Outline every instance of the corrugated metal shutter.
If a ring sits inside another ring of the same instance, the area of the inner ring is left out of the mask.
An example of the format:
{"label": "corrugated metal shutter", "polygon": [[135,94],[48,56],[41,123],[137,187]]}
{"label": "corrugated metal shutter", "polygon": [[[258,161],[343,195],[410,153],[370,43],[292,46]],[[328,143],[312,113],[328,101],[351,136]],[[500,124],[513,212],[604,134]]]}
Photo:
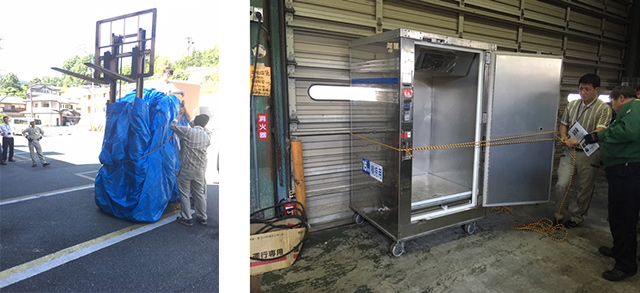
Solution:
{"label": "corrugated metal shutter", "polygon": [[349,81],[349,56],[348,41],[399,27],[497,44],[500,51],[506,51],[560,55],[564,57],[560,107],[559,114],[564,110],[567,94],[576,91],[578,78],[589,71],[599,74],[602,80],[601,91],[604,92],[619,84],[624,67],[622,63],[625,47],[625,38],[627,26],[626,14],[630,1],[549,1],[511,0],[489,1],[485,0],[445,1],[426,0],[414,1],[352,0],[348,1],[328,0],[286,0],[287,45],[291,136],[302,140],[307,194],[307,205],[311,224],[317,229],[339,225],[350,221],[352,213],[349,208],[349,123],[348,119],[349,103],[341,101],[318,101],[308,98],[307,89],[311,84],[330,84],[347,85]]}

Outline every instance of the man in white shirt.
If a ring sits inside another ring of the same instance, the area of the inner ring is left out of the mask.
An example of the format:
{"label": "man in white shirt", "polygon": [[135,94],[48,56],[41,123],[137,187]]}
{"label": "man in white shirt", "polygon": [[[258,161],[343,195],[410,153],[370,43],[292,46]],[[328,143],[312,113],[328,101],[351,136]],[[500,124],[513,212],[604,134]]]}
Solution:
{"label": "man in white shirt", "polygon": [[156,90],[160,91],[168,95],[180,95],[184,97],[184,93],[172,84],[169,80],[172,76],[174,71],[171,67],[166,67],[163,72],[162,77],[162,81],[161,83]]}
{"label": "man in white shirt", "polygon": [[9,162],[16,162],[13,160],[14,148],[14,137],[13,139],[14,132],[9,122],[9,116],[3,117],[3,122],[0,126],[0,131],[2,135],[2,146],[3,144],[2,153],[2,157],[0,161],[0,164],[6,165],[7,157]]}

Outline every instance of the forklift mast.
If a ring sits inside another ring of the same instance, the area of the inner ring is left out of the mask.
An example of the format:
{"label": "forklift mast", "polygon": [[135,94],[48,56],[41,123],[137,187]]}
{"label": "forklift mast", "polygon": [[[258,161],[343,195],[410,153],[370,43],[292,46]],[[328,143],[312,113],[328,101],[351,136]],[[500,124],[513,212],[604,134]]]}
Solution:
{"label": "forklift mast", "polygon": [[[94,70],[93,77],[80,74],[63,69],[54,67],[52,69],[81,79],[100,84],[110,84],[110,95],[109,104],[116,101],[117,80],[122,80],[136,84],[136,96],[143,97],[143,86],[144,78],[152,76],[154,71],[156,25],[157,9],[150,9],[102,20],[96,22],[96,33],[94,63],[84,63]],[[131,73],[124,75],[121,65],[127,63],[131,63]],[[146,33],[151,30],[150,36]]]}

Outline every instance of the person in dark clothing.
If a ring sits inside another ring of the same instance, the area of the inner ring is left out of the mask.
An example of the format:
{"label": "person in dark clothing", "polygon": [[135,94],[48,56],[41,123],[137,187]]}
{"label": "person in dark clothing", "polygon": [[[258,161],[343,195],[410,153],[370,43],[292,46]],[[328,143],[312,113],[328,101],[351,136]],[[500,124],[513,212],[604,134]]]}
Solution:
{"label": "person in dark clothing", "polygon": [[14,136],[13,138],[14,132],[13,127],[9,123],[9,119],[8,115],[3,117],[3,122],[0,126],[0,132],[2,136],[2,156],[0,164],[5,165],[7,161],[11,162],[15,162],[13,158],[14,152]]}
{"label": "person in dark clothing", "polygon": [[640,102],[635,91],[629,87],[620,86],[613,89],[610,95],[612,107],[616,114],[616,118],[605,131],[586,135],[583,139],[588,144],[597,143],[601,144],[601,158],[604,163],[608,185],[608,205],[609,225],[613,240],[613,247],[600,247],[599,252],[604,255],[616,259],[613,269],[603,272],[602,277],[607,280],[614,281],[619,281],[636,274],[638,269],[636,257],[637,253],[637,234],[638,215],[640,211],[640,172]]}

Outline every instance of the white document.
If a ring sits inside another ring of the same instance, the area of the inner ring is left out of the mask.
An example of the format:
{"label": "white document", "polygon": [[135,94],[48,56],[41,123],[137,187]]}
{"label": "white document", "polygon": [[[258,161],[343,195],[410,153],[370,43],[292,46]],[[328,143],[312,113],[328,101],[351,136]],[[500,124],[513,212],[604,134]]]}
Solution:
{"label": "white document", "polygon": [[573,126],[568,130],[568,134],[574,139],[579,142],[581,147],[584,151],[587,156],[589,156],[598,149],[599,149],[599,145],[598,143],[590,144],[586,144],[584,140],[582,139],[589,133],[577,122],[573,124]]}

